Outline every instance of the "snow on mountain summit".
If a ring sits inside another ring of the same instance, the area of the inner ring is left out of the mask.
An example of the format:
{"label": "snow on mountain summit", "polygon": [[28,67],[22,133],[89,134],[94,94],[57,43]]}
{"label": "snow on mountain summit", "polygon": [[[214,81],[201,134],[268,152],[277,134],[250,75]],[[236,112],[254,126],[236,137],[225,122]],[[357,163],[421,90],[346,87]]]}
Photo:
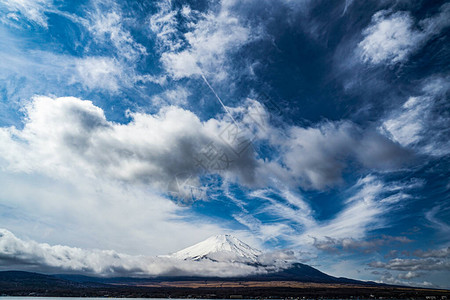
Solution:
{"label": "snow on mountain summit", "polygon": [[253,248],[235,237],[227,234],[228,235],[219,235],[211,237],[199,243],[174,253],[169,256],[176,259],[192,260],[209,259],[215,261],[228,261],[251,262],[258,262],[258,257],[262,252]]}

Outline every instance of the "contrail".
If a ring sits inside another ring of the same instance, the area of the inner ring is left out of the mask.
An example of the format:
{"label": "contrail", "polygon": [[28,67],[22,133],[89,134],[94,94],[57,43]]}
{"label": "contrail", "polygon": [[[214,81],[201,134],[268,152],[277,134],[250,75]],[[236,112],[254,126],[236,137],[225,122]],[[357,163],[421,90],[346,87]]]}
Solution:
{"label": "contrail", "polygon": [[230,112],[224,104],[220,97],[218,95],[213,88],[209,83],[208,81],[202,72],[201,71],[201,75],[204,81],[209,88],[213,93],[229,116],[237,127],[239,127],[237,123]]}

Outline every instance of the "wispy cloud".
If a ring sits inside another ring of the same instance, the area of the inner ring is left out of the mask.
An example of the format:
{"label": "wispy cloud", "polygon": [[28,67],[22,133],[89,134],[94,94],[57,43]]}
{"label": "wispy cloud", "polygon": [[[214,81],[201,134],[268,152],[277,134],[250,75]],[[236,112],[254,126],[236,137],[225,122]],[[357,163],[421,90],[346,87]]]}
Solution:
{"label": "wispy cloud", "polygon": [[[150,18],[150,26],[159,42],[161,54],[161,61],[169,74],[176,79],[193,76],[199,76],[204,73],[218,80],[223,79],[227,76],[226,63],[229,53],[237,50],[242,46],[252,40],[252,33],[231,11],[231,6],[221,2],[217,11],[201,12],[192,10],[189,6],[185,6],[180,10],[172,10],[171,1],[160,3],[160,11]],[[179,31],[177,18],[184,18],[188,25],[187,31]]]}
{"label": "wispy cloud", "polygon": [[448,140],[448,134],[445,129],[450,120],[448,116],[442,113],[449,108],[446,98],[450,87],[447,78],[433,78],[426,81],[422,89],[422,95],[411,97],[399,108],[390,112],[388,117],[384,120],[379,130],[402,145],[412,148],[421,153],[437,156],[443,156],[447,154],[450,147]]}
{"label": "wispy cloud", "polygon": [[442,234],[447,237],[450,232],[450,225],[446,222],[445,221],[440,219],[437,215],[442,209],[442,205],[439,205],[435,206],[425,213],[425,217],[429,224],[436,229]]}
{"label": "wispy cloud", "polygon": [[169,105],[181,106],[182,107],[187,105],[188,103],[188,98],[191,94],[191,93],[187,88],[180,86],[178,86],[173,89],[171,89],[167,90],[162,93],[152,96],[152,101],[155,107],[161,107]]}
{"label": "wispy cloud", "polygon": [[[272,239],[282,239],[288,247],[301,247],[315,253],[319,250],[334,253],[349,253],[354,252],[371,253],[389,244],[413,242],[406,236],[391,236],[383,235],[377,238],[371,236],[374,230],[390,226],[389,216],[394,213],[412,197],[408,193],[421,185],[417,182],[405,182],[387,183],[372,175],[361,179],[344,193],[348,195],[341,210],[332,218],[325,220],[318,220],[315,212],[304,198],[289,191],[281,191],[265,189],[251,192],[247,197],[260,201],[261,205],[250,213],[246,212],[234,215],[235,219],[257,235],[268,241]],[[278,221],[273,224],[260,221],[274,218]]]}
{"label": "wispy cloud", "polygon": [[361,52],[361,57],[363,61],[375,64],[383,63],[390,64],[400,63],[408,59],[411,54],[424,45],[427,41],[450,25],[450,5],[444,4],[436,15],[422,20],[418,22],[418,26],[413,18],[408,12],[402,11],[394,12],[387,10],[377,12],[372,18],[372,22],[363,32],[364,38],[358,45]]}
{"label": "wispy cloud", "polygon": [[125,21],[120,8],[114,1],[93,1],[91,9],[87,11],[86,19],[80,19],[81,22],[93,36],[96,43],[106,43],[111,45],[115,48],[118,58],[126,60],[130,62],[135,62],[141,58],[142,56],[147,54],[147,49],[142,45],[134,40],[131,34],[124,26]]}
{"label": "wispy cloud", "polygon": [[19,18],[23,18],[33,23],[43,27],[47,28],[48,25],[47,20],[45,13],[53,9],[53,1],[49,0],[36,0],[38,1],[30,0],[2,0],[0,3],[0,9],[2,6],[7,10],[4,16],[2,11],[1,20],[6,23],[18,21]]}
{"label": "wispy cloud", "polygon": [[100,88],[112,91],[114,92],[118,90],[121,82],[121,77],[126,74],[120,64],[114,59],[103,57],[86,57],[88,58],[76,60],[75,68],[78,72],[78,76],[74,76],[72,79],[73,84],[78,81],[82,83],[82,85],[89,89]]}

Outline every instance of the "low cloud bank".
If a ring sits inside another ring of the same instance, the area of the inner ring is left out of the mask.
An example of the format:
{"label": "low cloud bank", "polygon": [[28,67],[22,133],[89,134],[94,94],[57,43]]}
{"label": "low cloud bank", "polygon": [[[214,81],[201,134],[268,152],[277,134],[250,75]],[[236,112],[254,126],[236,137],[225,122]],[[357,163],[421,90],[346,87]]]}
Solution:
{"label": "low cloud bank", "polygon": [[141,277],[148,276],[217,276],[221,277],[242,276],[254,274],[262,274],[272,271],[285,268],[290,265],[289,261],[293,258],[292,253],[277,252],[261,255],[261,266],[247,264],[242,262],[201,260],[197,261],[176,259],[171,257],[137,256],[127,255],[111,250],[85,249],[59,245],[51,245],[30,240],[22,240],[6,229],[0,229],[0,261],[1,269],[6,270],[16,269],[52,273],[76,273],[100,276],[137,276]]}

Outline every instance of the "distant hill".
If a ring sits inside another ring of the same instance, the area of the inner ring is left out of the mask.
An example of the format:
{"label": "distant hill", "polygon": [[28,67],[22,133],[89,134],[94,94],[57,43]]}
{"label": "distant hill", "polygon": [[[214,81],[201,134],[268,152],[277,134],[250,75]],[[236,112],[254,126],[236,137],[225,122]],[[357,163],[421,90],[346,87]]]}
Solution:
{"label": "distant hill", "polygon": [[82,283],[53,276],[30,272],[18,271],[2,271],[0,274],[0,294],[13,295],[27,295],[35,293],[42,295],[50,294],[61,295],[63,291],[78,290],[102,287],[106,284],[98,283]]}
{"label": "distant hill", "polygon": [[61,287],[68,288],[66,287],[74,288],[82,286],[79,283],[68,280],[61,279],[53,276],[36,273],[19,271],[4,271],[0,273],[0,287],[2,290],[13,287],[34,288],[34,287],[47,288],[56,288]]}

